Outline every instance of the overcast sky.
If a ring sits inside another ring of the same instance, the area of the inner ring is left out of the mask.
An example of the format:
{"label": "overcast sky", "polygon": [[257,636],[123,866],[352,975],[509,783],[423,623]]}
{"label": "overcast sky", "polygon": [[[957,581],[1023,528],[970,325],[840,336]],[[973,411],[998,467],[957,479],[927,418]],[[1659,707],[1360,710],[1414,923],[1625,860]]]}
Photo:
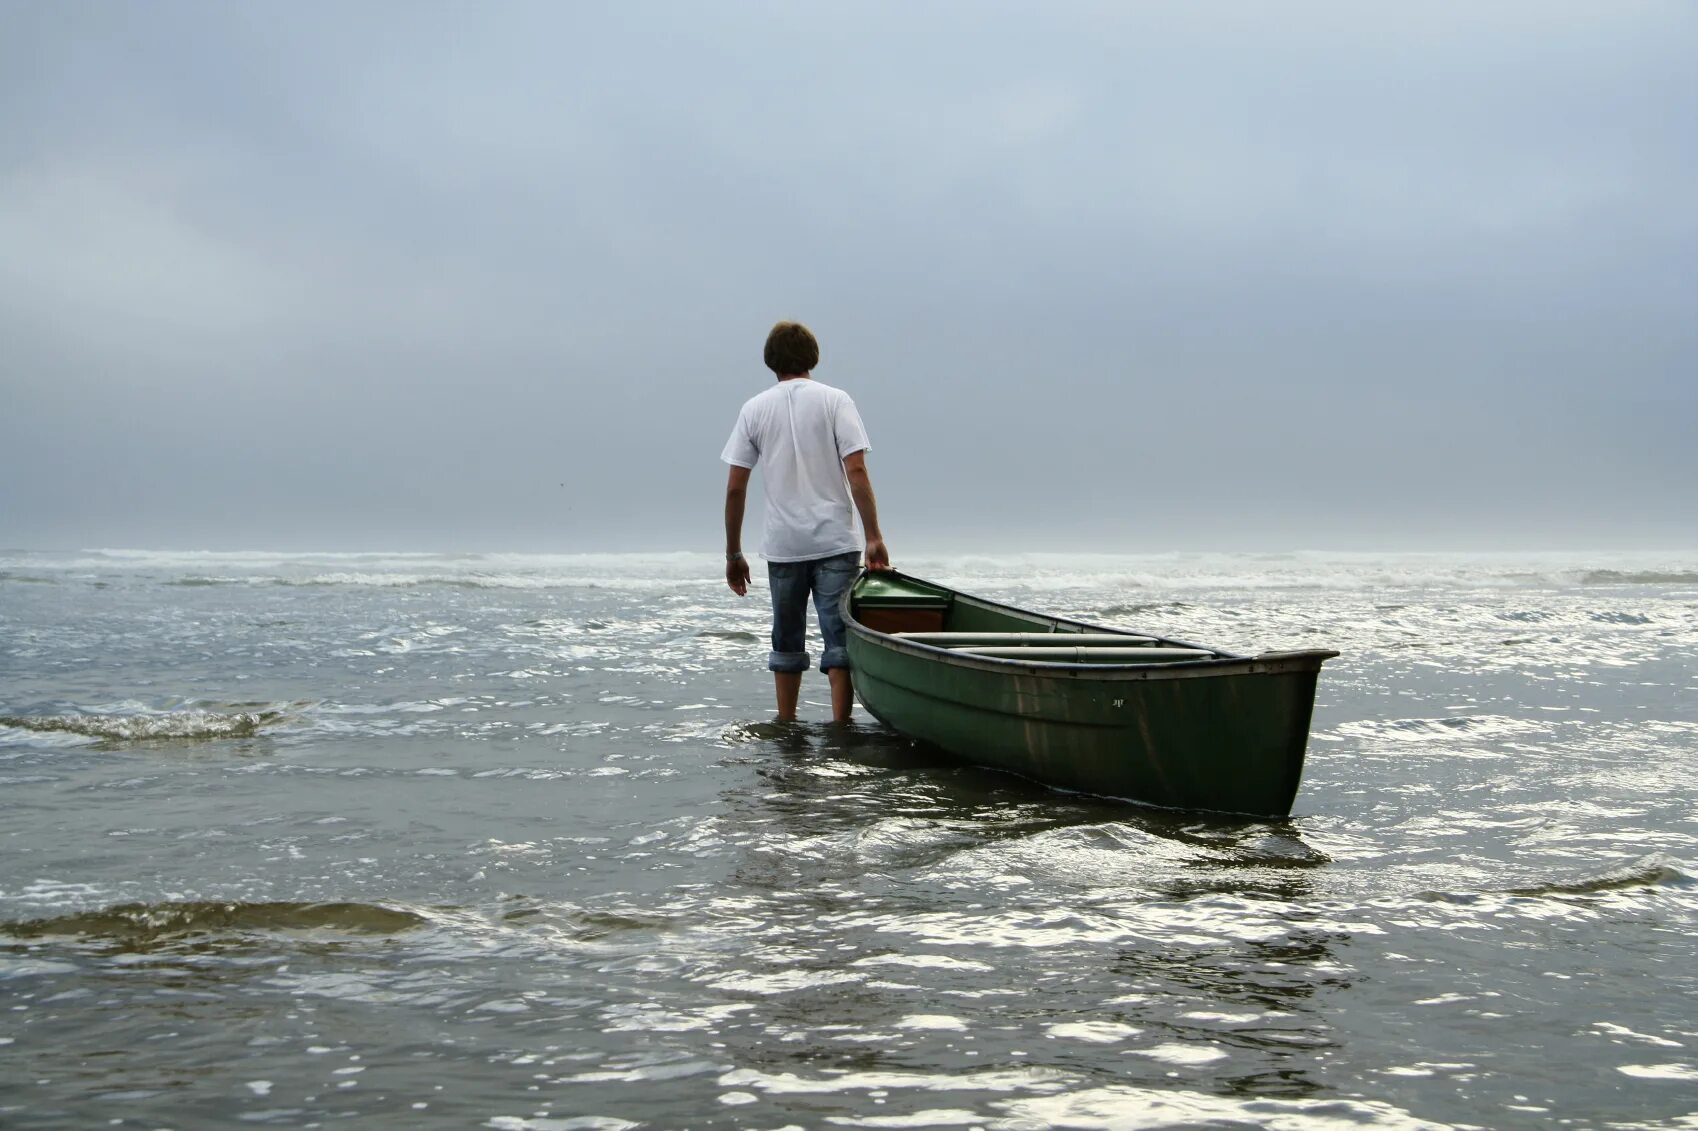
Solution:
{"label": "overcast sky", "polygon": [[965,3],[0,3],[0,547],[717,551],[725,468],[716,460],[741,402],[772,380],[759,361],[766,329],[779,317],[807,321],[823,342],[818,377],[854,395],[874,441],[869,461],[896,563],[904,550],[1684,547],[1698,546],[1698,4],[1668,3],[1309,4]]}

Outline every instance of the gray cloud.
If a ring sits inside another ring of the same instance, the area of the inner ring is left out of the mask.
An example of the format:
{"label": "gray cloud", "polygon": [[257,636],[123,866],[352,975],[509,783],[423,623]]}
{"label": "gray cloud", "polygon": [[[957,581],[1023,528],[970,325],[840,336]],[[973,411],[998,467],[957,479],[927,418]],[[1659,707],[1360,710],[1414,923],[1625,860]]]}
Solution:
{"label": "gray cloud", "polygon": [[1698,466],[1698,136],[1697,19],[1689,5],[1500,5],[1392,11],[1351,5],[796,6],[586,5],[62,5],[6,2],[0,68],[0,544],[597,549],[714,546],[722,471],[714,460],[740,400],[761,388],[760,337],[778,316],[809,320],[826,347],[820,377],[849,388],[864,409],[893,547],[1691,545]]}

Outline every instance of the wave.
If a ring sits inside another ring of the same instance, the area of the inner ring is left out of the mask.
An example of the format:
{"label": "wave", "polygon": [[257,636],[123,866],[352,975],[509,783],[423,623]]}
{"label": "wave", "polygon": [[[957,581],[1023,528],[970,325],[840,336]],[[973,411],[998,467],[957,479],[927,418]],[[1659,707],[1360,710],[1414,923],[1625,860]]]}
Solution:
{"label": "wave", "polygon": [[1417,893],[1415,897],[1426,901],[1461,905],[1488,904],[1501,901],[1506,897],[1540,898],[1582,897],[1629,891],[1691,888],[1697,881],[1689,874],[1660,856],[1652,856],[1599,875],[1491,891],[1427,891]]}
{"label": "wave", "polygon": [[1135,604],[1117,604],[1108,606],[1099,610],[1097,615],[1109,617],[1131,616],[1157,612],[1174,612],[1189,609],[1193,606],[1184,602],[1173,601]]}
{"label": "wave", "polygon": [[[441,587],[477,590],[506,589],[638,588],[675,587],[689,579],[600,578],[596,579],[534,575],[442,574],[343,572],[292,577],[272,574],[258,574],[244,577],[192,575],[168,578],[158,583],[166,586],[190,588],[231,586],[308,588],[331,587],[354,587],[403,589]],[[718,583],[719,579],[700,578],[703,584]],[[51,579],[38,579],[51,584]]]}
{"label": "wave", "polygon": [[1511,716],[1485,714],[1479,715],[1400,719],[1363,719],[1342,724],[1336,729],[1337,734],[1366,739],[1404,741],[1419,741],[1465,737],[1473,739],[1498,738],[1528,733],[1539,729],[1538,723]]}
{"label": "wave", "polygon": [[242,902],[191,901],[123,904],[100,910],[1,924],[0,934],[24,940],[64,937],[113,944],[127,950],[143,950],[201,936],[293,931],[330,932],[349,935],[389,935],[412,929],[427,923],[426,917],[410,911],[379,905],[354,903]]}
{"label": "wave", "polygon": [[[1038,552],[995,556],[923,553],[906,556],[898,564],[910,572],[960,584],[1052,591],[1107,585],[1152,592],[1151,613],[1166,607],[1154,595],[1225,590],[1377,591],[1423,589],[1566,589],[1585,586],[1698,585],[1698,555],[1692,552],[1390,553],[1305,551],[1285,554]],[[608,588],[637,589],[720,584],[722,565],[719,555],[688,551],[665,553],[523,554],[191,552],[106,550],[70,553],[0,552],[0,580],[123,582],[129,584],[419,587],[436,585],[478,589]],[[1146,611],[1134,600],[1125,605],[1127,615]]]}
{"label": "wave", "polygon": [[672,589],[694,582],[706,586],[723,584],[721,578],[708,576],[682,577],[634,577],[603,574],[593,577],[533,574],[338,572],[293,576],[259,574],[243,577],[190,575],[166,579],[159,584],[176,587],[238,586],[303,588],[348,587],[403,589],[440,587],[476,590],[509,589],[540,590],[563,589]]}
{"label": "wave", "polygon": [[1688,887],[1693,885],[1694,879],[1682,870],[1660,859],[1649,859],[1590,878],[1511,889],[1509,894],[1533,897],[1587,895],[1642,888]]}
{"label": "wave", "polygon": [[487,589],[632,588],[671,587],[679,583],[674,580],[602,578],[585,578],[523,574],[445,574],[343,572],[299,577],[266,576],[249,579],[251,584],[291,587],[322,587],[337,586],[389,588],[445,587],[480,590]]}
{"label": "wave", "polygon": [[1664,571],[1660,570],[1624,571],[1603,569],[1586,571],[1581,578],[1582,585],[1698,585],[1698,571]]}
{"label": "wave", "polygon": [[39,732],[58,732],[111,741],[192,740],[253,737],[261,728],[285,718],[288,712],[279,706],[259,710],[225,711],[185,709],[129,714],[72,713],[35,715],[0,714],[0,726]]}
{"label": "wave", "polygon": [[447,553],[423,551],[279,551],[257,550],[218,551],[210,550],[147,550],[106,548],[80,551],[84,558],[92,562],[117,562],[147,565],[168,565],[186,563],[213,563],[258,564],[286,562],[442,561],[486,561],[487,555],[472,553]]}

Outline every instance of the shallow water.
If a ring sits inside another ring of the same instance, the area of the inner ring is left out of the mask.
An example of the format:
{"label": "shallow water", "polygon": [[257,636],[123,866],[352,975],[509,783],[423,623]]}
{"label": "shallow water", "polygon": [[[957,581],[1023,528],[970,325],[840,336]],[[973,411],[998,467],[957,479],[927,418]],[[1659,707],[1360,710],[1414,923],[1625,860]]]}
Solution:
{"label": "shallow water", "polygon": [[[764,605],[725,593],[713,558],[106,553],[0,555],[0,1126],[303,1127],[369,1120],[440,1128],[1354,1126],[1693,1127],[1698,1114],[1698,554],[1061,556],[901,561],[905,568],[991,597],[1232,649],[1337,647],[1321,681],[1308,768],[1292,821],[1264,822],[1153,810],[1056,792],[942,759],[876,727],[769,723]],[[823,719],[827,689],[816,675],[804,686],[805,713]]]}

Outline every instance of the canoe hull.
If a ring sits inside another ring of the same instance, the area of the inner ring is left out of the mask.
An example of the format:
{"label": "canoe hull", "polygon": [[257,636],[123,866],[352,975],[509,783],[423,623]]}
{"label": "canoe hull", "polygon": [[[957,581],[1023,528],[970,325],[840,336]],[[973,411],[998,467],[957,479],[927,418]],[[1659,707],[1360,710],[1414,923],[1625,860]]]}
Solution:
{"label": "canoe hull", "polygon": [[[861,705],[886,725],[970,762],[1014,772],[1057,787],[1169,807],[1283,817],[1290,813],[1301,779],[1318,673],[1329,652],[1284,653],[1252,657],[1219,656],[1200,662],[1119,666],[1007,662],[960,655],[912,644],[852,621],[847,643]],[[1095,627],[1051,619],[1062,632]]]}

